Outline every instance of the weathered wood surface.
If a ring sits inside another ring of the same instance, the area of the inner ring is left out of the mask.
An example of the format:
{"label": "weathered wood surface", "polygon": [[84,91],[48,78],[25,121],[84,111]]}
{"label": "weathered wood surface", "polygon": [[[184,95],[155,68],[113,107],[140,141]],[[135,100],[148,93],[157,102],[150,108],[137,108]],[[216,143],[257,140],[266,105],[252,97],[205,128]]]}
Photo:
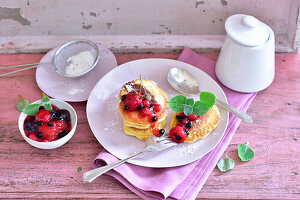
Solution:
{"label": "weathered wood surface", "polygon": [[[259,93],[249,108],[248,113],[254,118],[254,124],[241,123],[226,153],[237,161],[234,169],[226,173],[221,173],[215,168],[197,198],[210,199],[300,199],[300,155],[300,55],[294,54],[276,54],[276,76],[272,85],[267,89]],[[85,183],[81,181],[82,172],[77,172],[77,167],[82,167],[83,171],[91,169],[91,162],[102,148],[93,135],[88,125],[85,109],[87,103],[71,103],[77,111],[79,123],[75,134],[69,142],[60,148],[52,150],[39,150],[26,143],[19,132],[17,124],[19,113],[15,108],[19,94],[33,101],[39,99],[41,91],[37,86],[35,79],[35,69],[0,78],[0,172],[0,199],[15,198],[26,198],[30,199],[41,198],[73,198],[137,199],[141,199],[114,179],[107,176],[102,176],[92,183]],[[22,54],[18,55],[0,55],[0,66],[12,65],[39,61],[43,54]],[[118,64],[141,58],[155,57],[176,59],[179,54],[117,54]],[[237,145],[249,141],[256,155],[252,161],[243,163],[237,158]],[[217,54],[204,54],[216,61]],[[11,70],[0,70],[5,73]]]}

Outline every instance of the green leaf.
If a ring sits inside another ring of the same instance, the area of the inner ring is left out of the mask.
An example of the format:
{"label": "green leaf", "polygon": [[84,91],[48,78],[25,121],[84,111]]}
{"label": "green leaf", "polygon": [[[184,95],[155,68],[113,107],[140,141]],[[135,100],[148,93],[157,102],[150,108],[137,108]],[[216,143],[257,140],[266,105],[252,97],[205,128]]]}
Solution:
{"label": "green leaf", "polygon": [[82,171],[82,167],[78,167],[77,172],[81,172]]}
{"label": "green leaf", "polygon": [[200,100],[203,104],[204,103],[210,108],[214,105],[216,101],[216,97],[213,93],[209,92],[201,92],[200,95]]}
{"label": "green leaf", "polygon": [[45,105],[44,103],[44,108],[47,110],[52,110],[52,107],[50,103],[46,103]]}
{"label": "green leaf", "polygon": [[43,95],[43,97],[41,101],[43,102],[41,103],[49,103],[50,102],[50,98],[46,95]]}
{"label": "green leaf", "polygon": [[234,168],[235,164],[235,161],[234,160],[229,158],[226,153],[225,158],[226,159],[220,159],[217,164],[217,166],[221,172],[225,172]]}
{"label": "green leaf", "polygon": [[191,115],[193,111],[193,107],[188,105],[185,105],[184,108],[184,114],[187,116]]}
{"label": "green leaf", "polygon": [[200,116],[206,114],[209,110],[209,108],[206,104],[199,101],[196,101],[193,107],[193,113],[196,115]]}
{"label": "green leaf", "polygon": [[33,116],[39,111],[40,104],[31,104],[27,106],[23,111],[24,113],[28,115]]}
{"label": "green leaf", "polygon": [[29,100],[25,99],[20,95],[19,94],[19,98],[20,100],[16,106],[17,109],[21,112],[30,104]]}
{"label": "green leaf", "polygon": [[254,152],[253,151],[249,146],[249,142],[248,142],[244,145],[238,145],[238,154],[241,160],[243,161],[247,161],[252,160],[254,156]]}
{"label": "green leaf", "polygon": [[190,98],[186,100],[185,104],[193,107],[194,103],[194,99],[192,98]]}
{"label": "green leaf", "polygon": [[186,97],[182,95],[178,95],[174,97],[168,102],[168,103],[170,107],[170,109],[174,111],[175,112],[183,112],[186,100],[187,100],[187,97]]}

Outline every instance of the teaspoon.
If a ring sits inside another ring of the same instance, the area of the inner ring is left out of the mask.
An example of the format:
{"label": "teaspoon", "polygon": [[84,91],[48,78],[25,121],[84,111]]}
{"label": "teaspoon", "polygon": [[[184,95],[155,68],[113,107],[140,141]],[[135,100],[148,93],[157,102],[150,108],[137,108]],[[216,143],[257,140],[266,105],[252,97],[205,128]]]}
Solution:
{"label": "teaspoon", "polygon": [[[188,95],[200,93],[199,86],[198,82],[195,79],[189,72],[181,68],[171,68],[168,73],[168,75],[167,79],[169,83],[173,88],[181,93]],[[231,106],[224,102],[216,98],[216,103],[223,107],[226,110],[232,113],[239,118],[249,123],[253,122],[252,118],[248,115],[240,110],[232,106]]]}

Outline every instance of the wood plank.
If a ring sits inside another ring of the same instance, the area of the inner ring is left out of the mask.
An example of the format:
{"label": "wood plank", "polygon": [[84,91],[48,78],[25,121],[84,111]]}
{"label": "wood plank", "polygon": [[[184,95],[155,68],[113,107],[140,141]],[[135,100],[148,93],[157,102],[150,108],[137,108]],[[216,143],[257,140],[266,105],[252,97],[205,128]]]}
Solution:
{"label": "wood plank", "polygon": [[[300,161],[299,155],[300,151],[299,143],[300,139],[300,56],[296,54],[276,54],[276,75],[273,84],[267,89],[259,93],[250,107],[248,112],[254,119],[254,124],[241,123],[230,145],[226,151],[228,155],[236,160],[235,169],[228,172],[222,173],[215,169],[198,195],[198,199],[299,199],[300,183],[299,167]],[[17,123],[19,112],[14,108],[19,99],[16,95],[20,94],[32,101],[40,98],[40,91],[35,82],[35,70],[30,70],[0,79],[0,103],[2,111],[0,115],[0,199],[17,198],[37,199],[60,198],[72,199],[77,198],[106,199],[141,199],[116,180],[108,176],[101,176],[94,182],[90,184],[81,182],[82,172],[77,172],[77,167],[82,167],[83,171],[91,169],[91,162],[102,148],[92,133],[88,125],[85,111],[86,103],[70,103],[77,110],[79,123],[75,134],[69,142],[60,148],[52,150],[42,150],[34,148],[25,142],[18,130]],[[43,55],[31,54],[20,54],[16,55],[0,55],[1,66],[39,61]],[[116,54],[118,64],[142,58],[158,57],[176,59],[179,54]],[[255,152],[255,157],[251,162],[243,163],[237,158],[237,145],[248,141]],[[217,54],[204,54],[216,61]]]}

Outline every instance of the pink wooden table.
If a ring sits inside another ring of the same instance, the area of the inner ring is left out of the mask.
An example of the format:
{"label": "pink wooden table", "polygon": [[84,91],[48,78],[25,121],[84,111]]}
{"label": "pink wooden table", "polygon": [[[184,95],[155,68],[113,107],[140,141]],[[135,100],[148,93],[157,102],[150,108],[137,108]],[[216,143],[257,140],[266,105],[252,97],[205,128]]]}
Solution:
{"label": "pink wooden table", "polygon": [[[234,169],[226,173],[221,173],[215,169],[198,195],[198,199],[300,199],[300,144],[300,56],[296,54],[276,54],[276,76],[272,85],[267,89],[259,93],[249,108],[248,113],[254,118],[254,124],[241,123],[226,153],[237,161]],[[81,182],[82,172],[77,172],[77,167],[82,167],[83,171],[90,170],[92,161],[102,148],[93,135],[88,124],[85,111],[86,103],[71,103],[77,111],[79,123],[75,135],[66,145],[54,150],[42,150],[34,148],[25,142],[18,130],[17,123],[19,113],[15,108],[19,94],[27,98],[32,102],[40,98],[41,91],[37,86],[35,79],[35,70],[30,70],[5,77],[0,78],[0,164],[0,199],[17,198],[27,199],[44,198],[50,198],[133,199],[140,198],[111,177],[105,175],[100,177],[92,183],[85,183]],[[5,66],[39,61],[43,55],[39,54],[20,54],[18,55],[0,55],[0,65]],[[176,59],[179,54],[116,54],[118,65],[136,59],[154,57]],[[256,155],[252,161],[243,164],[237,157],[237,145],[249,141]],[[210,58],[216,60],[218,54],[205,54]]]}

